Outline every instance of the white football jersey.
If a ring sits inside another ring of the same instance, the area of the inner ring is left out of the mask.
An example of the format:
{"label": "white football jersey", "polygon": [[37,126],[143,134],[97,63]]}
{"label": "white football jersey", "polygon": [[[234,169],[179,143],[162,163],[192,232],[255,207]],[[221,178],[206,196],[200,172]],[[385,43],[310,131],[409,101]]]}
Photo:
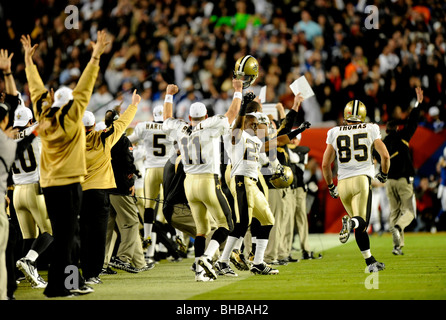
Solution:
{"label": "white football jersey", "polygon": [[220,175],[221,153],[221,136],[228,133],[230,126],[227,117],[220,115],[207,118],[194,127],[190,127],[190,124],[183,120],[170,118],[164,121],[163,128],[170,138],[176,140],[182,156],[181,157],[185,173],[192,174],[199,174],[208,173]]}
{"label": "white football jersey", "polygon": [[373,144],[376,139],[381,139],[381,134],[378,125],[370,123],[361,123],[359,124],[347,125],[334,127],[328,131],[326,143],[332,145],[335,150],[338,168],[338,180],[360,175],[366,175],[373,178],[375,171],[373,162],[372,149]]}
{"label": "white football jersey", "polygon": [[[40,137],[36,136],[33,140],[29,147],[17,158],[12,166],[13,178],[14,184],[19,185],[37,183],[39,182],[40,174],[39,170],[40,166],[41,142]],[[20,138],[16,140],[18,142],[24,138]]]}
{"label": "white football jersey", "polygon": [[249,177],[253,178],[257,180],[258,176],[260,162],[260,150],[263,144],[261,140],[256,136],[251,135],[244,130],[240,139],[237,144],[233,145],[231,142],[230,153],[231,162],[232,164],[231,177],[238,175]]}
{"label": "white football jersey", "polygon": [[139,141],[143,146],[145,150],[145,154],[144,167],[147,168],[164,167],[167,161],[173,154],[175,150],[173,145],[174,141],[170,139],[167,133],[163,129],[163,124],[154,122],[141,122],[136,125],[133,133],[128,137],[131,142]]}

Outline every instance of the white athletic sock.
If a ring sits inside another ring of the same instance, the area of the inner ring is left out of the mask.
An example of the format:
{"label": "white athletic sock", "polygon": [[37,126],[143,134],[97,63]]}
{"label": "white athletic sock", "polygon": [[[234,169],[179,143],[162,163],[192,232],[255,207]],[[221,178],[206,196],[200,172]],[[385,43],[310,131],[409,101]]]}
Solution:
{"label": "white athletic sock", "polygon": [[151,236],[152,232],[153,224],[145,223],[144,224],[144,236],[145,240],[150,234]]}
{"label": "white athletic sock", "polygon": [[241,238],[238,238],[234,245],[233,249],[241,250],[241,247],[243,243],[244,237],[239,237]]}
{"label": "white athletic sock", "polygon": [[265,253],[268,242],[268,239],[257,239],[256,250],[253,263],[255,264],[259,264],[263,263],[264,253]]}
{"label": "white athletic sock", "polygon": [[361,252],[362,256],[363,254],[364,259],[367,259],[371,257],[372,255],[370,249],[362,251]]}
{"label": "white athletic sock", "polygon": [[205,255],[211,260],[217,250],[219,249],[220,245],[216,240],[212,239],[209,243],[204,254]]}
{"label": "white athletic sock", "polygon": [[152,258],[153,256],[154,258],[155,251],[155,247],[157,238],[157,234],[153,232],[152,231],[151,236],[152,243],[149,247],[147,251],[147,256]]}
{"label": "white athletic sock", "polygon": [[27,252],[26,258],[32,260],[30,261],[35,262],[39,255],[37,252],[31,249]]}
{"label": "white athletic sock", "polygon": [[228,236],[226,243],[221,256],[220,255],[219,261],[224,262],[229,262],[230,256],[235,244],[238,239],[238,238],[232,236]]}

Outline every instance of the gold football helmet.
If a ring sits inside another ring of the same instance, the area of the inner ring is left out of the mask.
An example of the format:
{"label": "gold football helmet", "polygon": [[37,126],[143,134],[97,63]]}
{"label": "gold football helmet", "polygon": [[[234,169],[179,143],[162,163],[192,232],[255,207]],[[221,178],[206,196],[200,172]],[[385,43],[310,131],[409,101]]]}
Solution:
{"label": "gold football helmet", "polygon": [[235,79],[243,80],[243,88],[245,89],[254,83],[258,76],[259,69],[259,65],[257,61],[253,56],[249,55],[245,55],[237,60],[235,66],[233,73]]}
{"label": "gold football helmet", "polygon": [[274,173],[270,179],[271,184],[276,188],[278,189],[285,188],[289,187],[293,182],[294,176],[292,171],[290,167],[288,166],[281,166],[280,170],[279,170],[275,173]]}
{"label": "gold football helmet", "polygon": [[357,100],[353,100],[349,102],[345,105],[344,112],[344,118],[346,121],[359,122],[364,122],[366,117],[367,112],[366,107],[361,101]]}

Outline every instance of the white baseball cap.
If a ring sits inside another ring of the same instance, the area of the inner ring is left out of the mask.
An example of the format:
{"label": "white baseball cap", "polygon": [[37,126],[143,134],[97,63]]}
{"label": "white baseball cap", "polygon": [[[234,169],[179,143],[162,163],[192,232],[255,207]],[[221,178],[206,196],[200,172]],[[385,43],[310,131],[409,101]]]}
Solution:
{"label": "white baseball cap", "polygon": [[437,106],[434,106],[430,107],[428,112],[431,117],[436,116],[438,116],[440,113],[440,111],[438,107]]}
{"label": "white baseball cap", "polygon": [[189,114],[191,118],[198,118],[203,117],[207,114],[207,110],[205,105],[203,103],[199,102],[194,102],[190,107],[190,109]]}
{"label": "white baseball cap", "polygon": [[14,116],[14,120],[13,127],[23,127],[27,125],[29,121],[33,119],[33,115],[31,110],[27,107],[18,107],[15,112]]}
{"label": "white baseball cap", "polygon": [[52,106],[53,107],[61,107],[65,105],[71,100],[73,100],[73,96],[72,94],[73,90],[67,87],[60,87],[54,94],[54,98],[55,100]]}
{"label": "white baseball cap", "polygon": [[158,105],[153,109],[153,113],[154,121],[158,122],[159,121],[163,121],[163,105]]}
{"label": "white baseball cap", "polygon": [[95,117],[93,113],[89,111],[85,111],[84,115],[82,119],[84,126],[87,127],[93,126],[95,123]]}

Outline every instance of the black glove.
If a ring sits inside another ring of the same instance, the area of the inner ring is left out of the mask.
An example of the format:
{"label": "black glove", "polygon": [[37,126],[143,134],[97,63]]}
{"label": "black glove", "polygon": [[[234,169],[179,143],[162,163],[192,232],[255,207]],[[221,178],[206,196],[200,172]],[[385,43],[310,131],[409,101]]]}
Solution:
{"label": "black glove", "polygon": [[300,125],[298,129],[301,129],[302,131],[302,132],[307,129],[311,127],[311,123],[307,121],[304,122]]}
{"label": "black glove", "polygon": [[247,92],[243,98],[242,105],[243,106],[245,107],[256,98],[256,95],[252,92],[248,92],[248,94]]}
{"label": "black glove", "polygon": [[387,181],[388,175],[389,174],[384,174],[384,173],[380,171],[378,174],[376,174],[375,178],[382,183],[385,183]]}
{"label": "black glove", "polygon": [[339,197],[339,192],[338,194],[337,186],[333,184],[329,184],[331,185],[328,185],[329,192],[331,197],[335,199]]}
{"label": "black glove", "polygon": [[310,128],[311,125],[312,124],[307,121],[303,122],[298,128],[288,133],[287,135],[290,140],[294,139],[295,137],[307,129]]}

